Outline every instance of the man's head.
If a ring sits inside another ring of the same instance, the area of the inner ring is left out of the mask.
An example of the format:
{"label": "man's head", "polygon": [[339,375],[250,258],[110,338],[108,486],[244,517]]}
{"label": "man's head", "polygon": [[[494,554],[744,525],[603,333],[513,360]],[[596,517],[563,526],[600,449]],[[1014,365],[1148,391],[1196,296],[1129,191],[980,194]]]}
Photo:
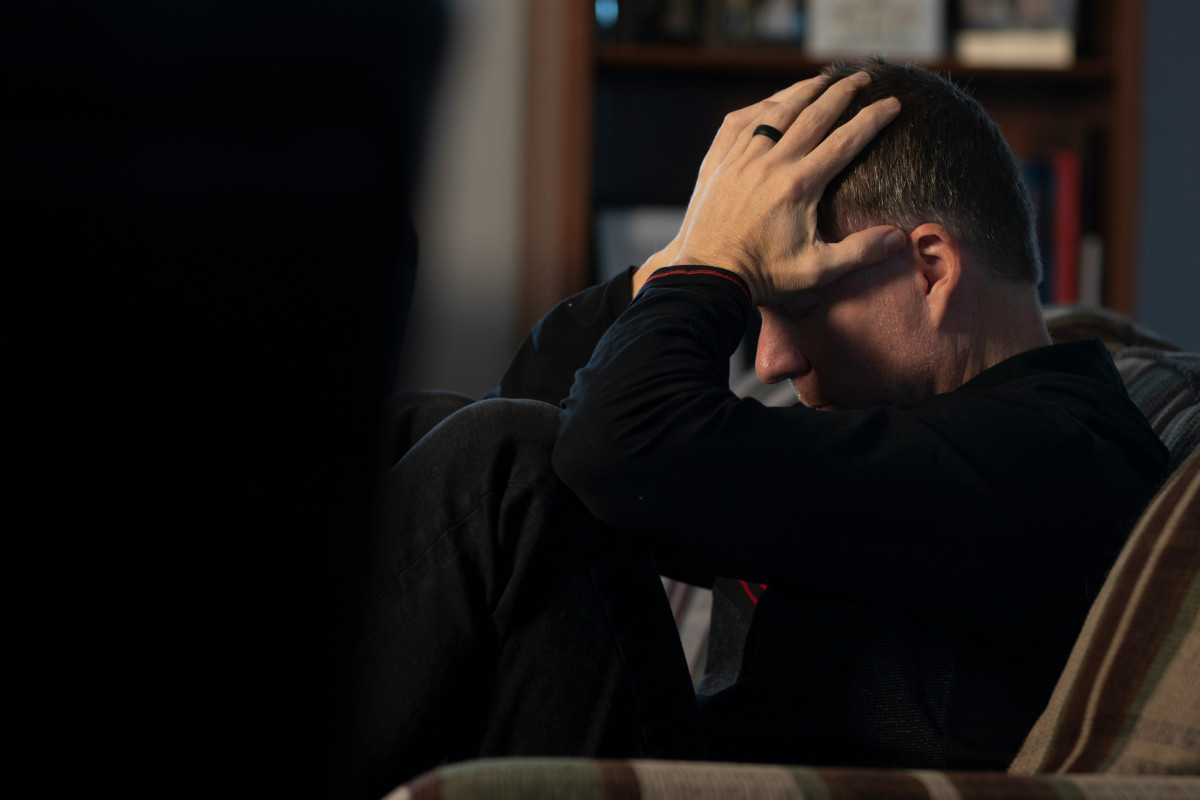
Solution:
{"label": "man's head", "polygon": [[1032,205],[1022,177],[1021,167],[1001,133],[979,103],[947,79],[919,66],[887,63],[881,59],[865,59],[856,63],[830,65],[822,71],[835,81],[862,70],[871,75],[871,82],[857,91],[851,104],[834,126],[840,126],[868,104],[894,95],[903,103],[899,117],[883,130],[827,188],[819,212],[819,228],[827,240],[838,241],[848,233],[878,224],[894,224],[908,231],[923,223],[940,223],[970,250],[976,262],[997,280],[1036,286],[1042,278]]}
{"label": "man's head", "polygon": [[837,126],[871,103],[893,95],[901,101],[902,111],[827,188],[818,212],[818,228],[825,241],[838,241],[850,233],[875,225],[896,225],[909,234],[908,246],[885,262],[859,270],[777,306],[764,308],[756,370],[764,382],[791,381],[800,399],[809,406],[858,408],[916,399],[953,388],[989,366],[1026,349],[1046,343],[1036,298],[1040,269],[1032,210],[1018,163],[1001,134],[978,103],[948,81],[922,68],[872,60],[826,68],[833,81],[866,70],[872,82],[859,90]]}

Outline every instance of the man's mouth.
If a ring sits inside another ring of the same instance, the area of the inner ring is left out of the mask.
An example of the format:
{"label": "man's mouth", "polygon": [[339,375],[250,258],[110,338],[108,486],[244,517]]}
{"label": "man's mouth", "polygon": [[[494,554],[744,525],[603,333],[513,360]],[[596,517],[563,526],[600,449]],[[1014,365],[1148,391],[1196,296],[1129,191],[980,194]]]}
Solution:
{"label": "man's mouth", "polygon": [[820,402],[812,403],[808,402],[801,393],[793,379],[788,378],[787,381],[795,394],[798,401],[807,407],[816,410],[828,411],[833,410],[839,410],[845,407],[835,403]]}

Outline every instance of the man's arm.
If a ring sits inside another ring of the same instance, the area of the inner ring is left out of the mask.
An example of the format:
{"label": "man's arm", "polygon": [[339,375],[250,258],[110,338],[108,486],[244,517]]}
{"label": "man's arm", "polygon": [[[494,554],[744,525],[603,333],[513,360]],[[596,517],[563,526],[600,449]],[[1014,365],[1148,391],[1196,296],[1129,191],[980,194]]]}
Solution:
{"label": "man's arm", "polygon": [[[1014,588],[1072,581],[1086,559],[1107,559],[1138,513],[1144,477],[1136,470],[1134,416],[1121,388],[1089,376],[1026,375],[1022,389],[969,386],[910,405],[830,412],[797,407],[771,408],[733,395],[726,386],[725,365],[752,310],[739,287],[707,268],[692,274],[655,277],[604,337],[565,402],[553,457],[556,472],[601,522],[645,537],[656,552],[689,569],[786,587],[834,592],[953,613],[955,603],[969,601],[975,611],[1005,599],[993,581],[999,575]],[[1111,487],[1103,502],[1086,502],[1100,485]],[[1091,547],[1080,553],[1077,532],[1085,530]]]}
{"label": "man's arm", "polygon": [[568,393],[577,371],[588,362],[597,343],[613,322],[628,306],[631,296],[631,269],[606,283],[591,287],[558,303],[528,333],[507,367],[498,386],[486,393],[485,397],[497,397],[534,399],[558,405]]}

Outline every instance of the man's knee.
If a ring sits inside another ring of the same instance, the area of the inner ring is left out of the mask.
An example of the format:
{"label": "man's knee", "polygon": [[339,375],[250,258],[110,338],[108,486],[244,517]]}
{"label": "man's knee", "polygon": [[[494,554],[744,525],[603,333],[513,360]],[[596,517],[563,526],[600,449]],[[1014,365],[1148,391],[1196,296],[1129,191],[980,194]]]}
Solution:
{"label": "man's knee", "polygon": [[519,399],[488,399],[470,405],[454,413],[432,432],[433,436],[461,462],[504,468],[511,464],[513,479],[532,480],[537,476],[552,473],[550,458],[558,428],[558,407],[540,401]]}
{"label": "man's knee", "polygon": [[386,439],[387,447],[385,455],[387,466],[395,464],[410,448],[436,426],[454,413],[475,401],[469,396],[453,392],[410,389],[397,393],[388,399],[385,409]]}
{"label": "man's knee", "polygon": [[493,398],[477,402],[457,412],[467,417],[478,427],[502,435],[507,434],[529,439],[540,444],[552,445],[557,432],[559,412],[559,407],[541,401],[525,399]]}
{"label": "man's knee", "polygon": [[558,407],[538,401],[518,399],[489,399],[469,404],[456,411],[438,424],[410,449],[384,480],[385,488],[423,486],[428,491],[455,495],[510,483],[551,483],[555,480],[550,458],[558,428]]}
{"label": "man's knee", "polygon": [[[507,557],[495,548],[507,549],[517,538],[535,540],[560,501],[563,492],[549,461],[557,428],[557,407],[535,401],[496,399],[473,403],[451,414],[417,442],[381,480],[377,509],[377,528],[371,570],[381,587],[422,559],[434,557],[435,548],[469,556],[466,561],[490,562]],[[525,528],[535,535],[523,536]]]}

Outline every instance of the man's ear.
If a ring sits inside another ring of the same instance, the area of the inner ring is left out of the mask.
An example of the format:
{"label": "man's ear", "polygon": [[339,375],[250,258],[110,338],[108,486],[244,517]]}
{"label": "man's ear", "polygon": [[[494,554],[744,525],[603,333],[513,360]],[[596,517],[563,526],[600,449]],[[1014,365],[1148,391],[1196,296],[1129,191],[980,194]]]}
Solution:
{"label": "man's ear", "polygon": [[919,273],[924,280],[924,290],[931,317],[935,325],[940,325],[946,316],[951,298],[960,285],[965,254],[962,244],[946,229],[938,223],[926,223],[916,227],[910,234],[909,240],[917,259]]}

